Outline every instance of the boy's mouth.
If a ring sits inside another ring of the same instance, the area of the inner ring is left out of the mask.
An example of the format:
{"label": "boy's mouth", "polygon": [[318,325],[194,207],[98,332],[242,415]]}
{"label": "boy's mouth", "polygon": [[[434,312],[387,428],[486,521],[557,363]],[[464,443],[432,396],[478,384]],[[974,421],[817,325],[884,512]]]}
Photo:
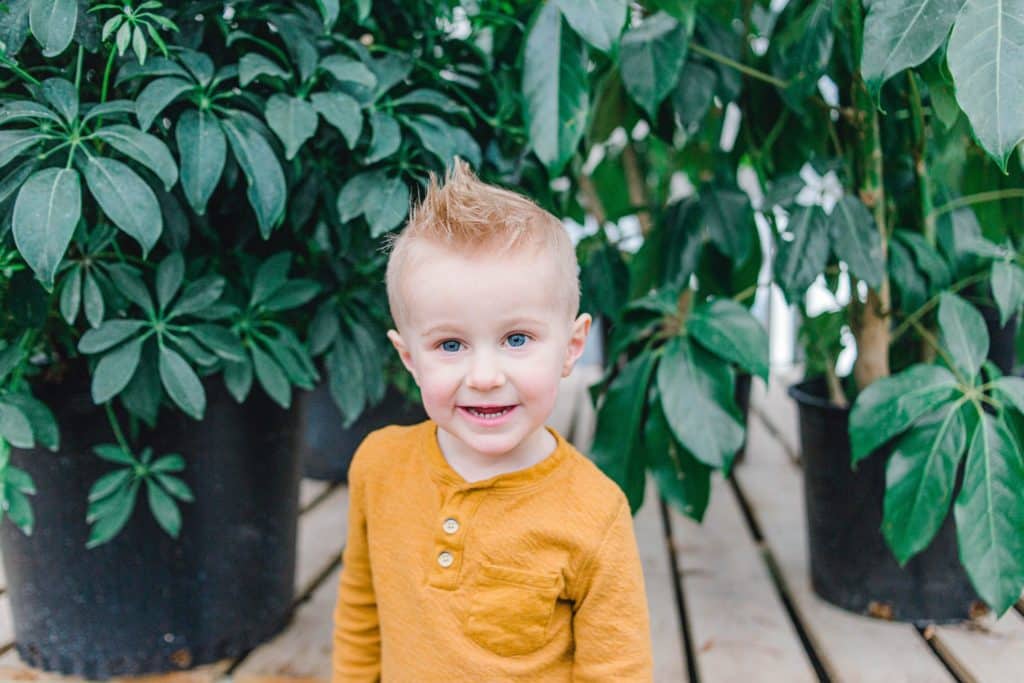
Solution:
{"label": "boy's mouth", "polygon": [[493,405],[489,406],[459,406],[463,409],[478,417],[488,417],[493,418],[501,416],[505,414],[517,406],[513,405],[506,405],[504,406]]}

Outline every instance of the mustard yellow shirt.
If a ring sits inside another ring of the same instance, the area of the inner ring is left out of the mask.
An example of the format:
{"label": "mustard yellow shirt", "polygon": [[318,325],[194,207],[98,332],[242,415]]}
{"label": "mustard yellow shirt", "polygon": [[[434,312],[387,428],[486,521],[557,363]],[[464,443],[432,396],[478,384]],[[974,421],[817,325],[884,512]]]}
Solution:
{"label": "mustard yellow shirt", "polygon": [[644,583],[628,503],[619,488],[550,426],[558,445],[547,458],[526,469],[469,484],[449,466],[438,445],[436,424],[429,420],[409,427],[392,426],[370,433],[357,450],[350,471],[349,525],[334,621],[332,681],[349,683],[367,681],[426,683],[432,681],[651,681],[652,659]]}

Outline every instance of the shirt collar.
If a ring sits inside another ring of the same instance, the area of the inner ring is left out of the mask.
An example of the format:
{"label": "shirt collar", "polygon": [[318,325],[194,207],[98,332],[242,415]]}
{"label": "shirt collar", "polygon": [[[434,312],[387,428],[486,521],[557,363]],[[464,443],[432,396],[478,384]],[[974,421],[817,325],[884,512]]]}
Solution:
{"label": "shirt collar", "polygon": [[434,476],[445,483],[466,490],[491,488],[496,489],[518,489],[533,486],[541,481],[561,464],[569,454],[571,447],[558,431],[548,425],[544,427],[556,440],[556,448],[543,459],[532,466],[516,471],[504,473],[477,482],[468,482],[451,467],[440,448],[437,436],[438,425],[432,420],[428,419],[415,427],[419,432],[417,442],[423,445],[426,451],[425,455]]}

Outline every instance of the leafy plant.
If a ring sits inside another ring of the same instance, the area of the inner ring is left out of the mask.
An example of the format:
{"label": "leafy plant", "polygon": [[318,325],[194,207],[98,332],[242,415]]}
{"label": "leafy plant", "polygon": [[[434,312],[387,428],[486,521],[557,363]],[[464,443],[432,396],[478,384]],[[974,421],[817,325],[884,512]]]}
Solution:
{"label": "leafy plant", "polygon": [[[156,521],[172,536],[180,530],[179,504],[192,498],[176,477],[189,454],[153,456],[139,427],[155,428],[161,411],[174,410],[202,420],[211,383],[221,380],[239,403],[257,389],[287,409],[299,390],[327,381],[347,425],[385,394],[384,330],[388,324],[379,238],[399,225],[431,172],[442,173],[456,154],[470,161],[483,177],[533,188],[549,206],[556,202],[543,167],[526,152],[515,43],[523,33],[512,7],[489,18],[473,14],[458,28],[453,3],[360,3],[357,13],[342,12],[338,2],[61,2],[10,0],[0,14],[0,70],[10,77],[0,98],[0,436],[3,448],[59,447],[57,421],[32,391],[72,367],[88,365],[92,399],[106,415],[114,442],[97,446],[96,455],[124,466],[96,482],[90,497],[91,547],[111,540],[131,515],[143,484]],[[26,532],[31,531],[30,481],[6,464],[8,513]],[[481,47],[480,32],[489,33],[492,49]]]}

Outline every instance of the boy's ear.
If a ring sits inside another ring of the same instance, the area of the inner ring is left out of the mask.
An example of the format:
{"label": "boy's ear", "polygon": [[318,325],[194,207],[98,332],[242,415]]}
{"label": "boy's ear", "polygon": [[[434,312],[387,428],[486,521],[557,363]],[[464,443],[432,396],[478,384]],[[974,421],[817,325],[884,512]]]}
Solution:
{"label": "boy's ear", "polygon": [[571,335],[569,341],[565,363],[563,364],[562,377],[569,377],[576,362],[583,353],[592,322],[592,316],[587,313],[582,313],[573,324]]}
{"label": "boy's ear", "polygon": [[411,354],[403,339],[397,330],[391,329],[387,331],[386,335],[398,353],[403,364],[411,374],[418,385],[418,378],[412,362]]}

